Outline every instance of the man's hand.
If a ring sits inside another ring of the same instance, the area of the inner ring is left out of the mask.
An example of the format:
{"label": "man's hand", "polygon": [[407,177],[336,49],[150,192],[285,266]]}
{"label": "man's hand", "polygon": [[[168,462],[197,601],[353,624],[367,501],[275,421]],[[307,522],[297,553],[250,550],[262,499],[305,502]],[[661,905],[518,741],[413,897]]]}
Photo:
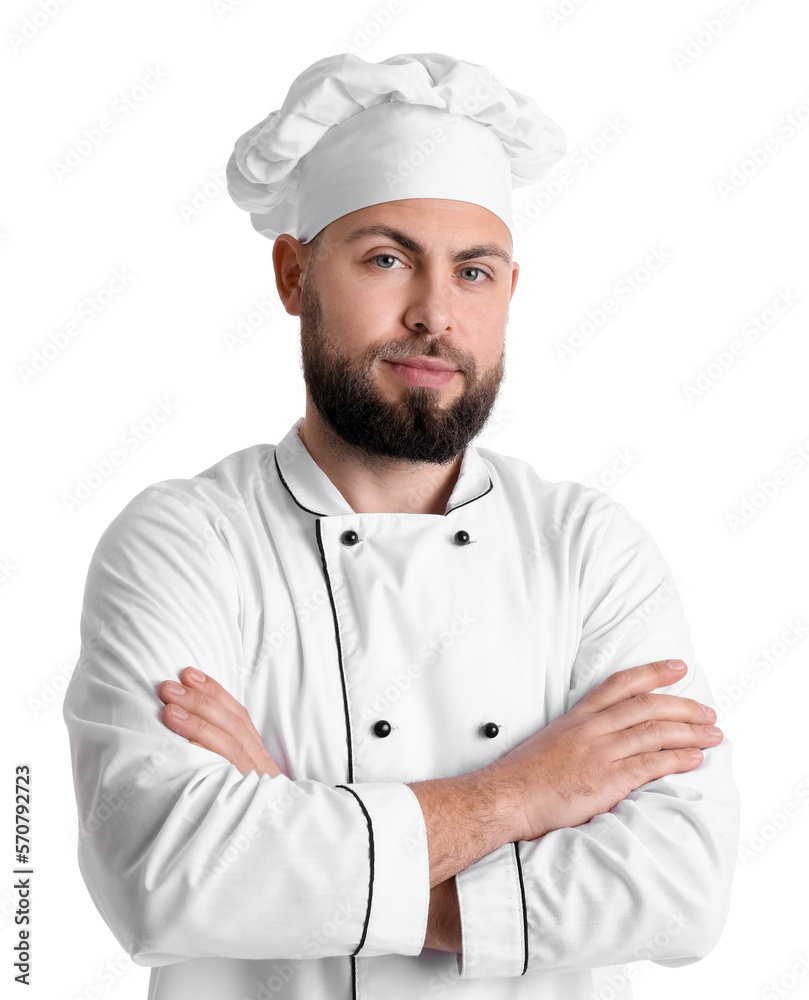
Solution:
{"label": "man's hand", "polygon": [[655,688],[670,685],[685,675],[671,667],[683,661],[659,661],[618,671],[588,692],[568,711],[480,771],[493,788],[497,787],[514,807],[515,818],[512,839],[531,841],[555,829],[582,825],[598,814],[606,813],[633,790],[650,781],[674,773],[692,770],[702,762],[701,748],[716,747],[724,739],[720,730],[710,724],[717,718],[714,710],[683,696],[648,693]]}
{"label": "man's hand", "polygon": [[[177,682],[167,680],[158,685],[158,694],[165,703],[161,720],[174,732],[187,738],[191,743],[213,751],[234,764],[242,774],[254,769],[258,775],[267,774],[274,776],[282,773],[266,750],[247,710],[209,675],[188,666],[180,674],[182,691],[174,691],[171,686]],[[461,952],[461,929],[455,881],[454,877],[431,888],[428,921],[424,947],[456,953]],[[175,711],[178,706],[188,713],[186,718],[179,716]]]}
{"label": "man's hand", "polygon": [[[186,667],[180,674],[182,684],[167,679],[156,687],[160,697],[166,704],[162,711],[162,720],[173,732],[185,737],[193,744],[215,752],[229,761],[244,775],[253,769],[258,775],[269,774],[272,778],[282,773],[271,756],[267,752],[246,708],[231,695],[213,678],[192,667]],[[185,718],[178,709],[187,713]]]}

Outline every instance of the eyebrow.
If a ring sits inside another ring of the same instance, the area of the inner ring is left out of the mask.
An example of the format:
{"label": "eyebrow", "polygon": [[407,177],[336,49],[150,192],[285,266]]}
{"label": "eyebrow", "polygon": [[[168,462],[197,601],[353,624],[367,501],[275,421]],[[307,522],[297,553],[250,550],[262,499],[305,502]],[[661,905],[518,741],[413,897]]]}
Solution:
{"label": "eyebrow", "polygon": [[[358,228],[349,233],[344,239],[345,243],[349,244],[368,236],[384,236],[411,252],[419,256],[425,256],[426,248],[414,238],[399,230],[383,224],[376,224]],[[499,259],[508,266],[512,265],[511,255],[497,243],[486,242],[464,249],[455,251],[450,254],[450,262],[455,263],[461,263],[472,258],[483,257],[493,257]]]}

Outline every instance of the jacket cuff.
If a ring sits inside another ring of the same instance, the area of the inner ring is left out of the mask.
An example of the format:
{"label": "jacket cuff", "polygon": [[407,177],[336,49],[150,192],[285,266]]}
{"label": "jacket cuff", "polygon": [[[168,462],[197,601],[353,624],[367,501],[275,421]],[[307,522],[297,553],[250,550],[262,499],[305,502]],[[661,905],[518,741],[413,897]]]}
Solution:
{"label": "jacket cuff", "polygon": [[525,971],[527,920],[523,887],[516,843],[509,843],[502,846],[455,875],[461,925],[462,951],[457,957],[459,977],[468,979],[517,977]]}
{"label": "jacket cuff", "polygon": [[370,782],[337,785],[353,795],[365,816],[368,828],[369,852],[368,906],[362,921],[361,934],[355,954],[361,957],[374,957],[392,954],[415,956],[422,951],[426,935],[430,897],[429,857],[425,822],[419,799],[407,784],[392,782]]}

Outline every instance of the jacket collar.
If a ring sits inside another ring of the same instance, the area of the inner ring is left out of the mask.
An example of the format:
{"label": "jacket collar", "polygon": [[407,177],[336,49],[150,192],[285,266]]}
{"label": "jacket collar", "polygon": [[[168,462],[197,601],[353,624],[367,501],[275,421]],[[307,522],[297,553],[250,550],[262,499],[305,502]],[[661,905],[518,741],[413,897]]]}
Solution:
{"label": "jacket collar", "polygon": [[[355,513],[342,495],[309,453],[298,432],[305,418],[301,417],[295,422],[275,449],[274,460],[276,471],[284,485],[300,508],[319,516],[338,515]],[[457,480],[448,502],[445,514],[486,494],[494,487],[485,461],[471,443],[465,450]]]}

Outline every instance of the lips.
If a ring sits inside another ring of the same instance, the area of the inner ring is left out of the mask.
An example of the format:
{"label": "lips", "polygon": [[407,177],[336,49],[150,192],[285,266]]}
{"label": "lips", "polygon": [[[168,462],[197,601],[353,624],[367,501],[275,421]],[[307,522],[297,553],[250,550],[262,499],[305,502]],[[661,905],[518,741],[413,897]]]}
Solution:
{"label": "lips", "polygon": [[454,365],[437,358],[422,356],[418,356],[399,359],[385,359],[391,363],[400,364],[409,367],[424,369],[432,371],[454,371],[458,370]]}

